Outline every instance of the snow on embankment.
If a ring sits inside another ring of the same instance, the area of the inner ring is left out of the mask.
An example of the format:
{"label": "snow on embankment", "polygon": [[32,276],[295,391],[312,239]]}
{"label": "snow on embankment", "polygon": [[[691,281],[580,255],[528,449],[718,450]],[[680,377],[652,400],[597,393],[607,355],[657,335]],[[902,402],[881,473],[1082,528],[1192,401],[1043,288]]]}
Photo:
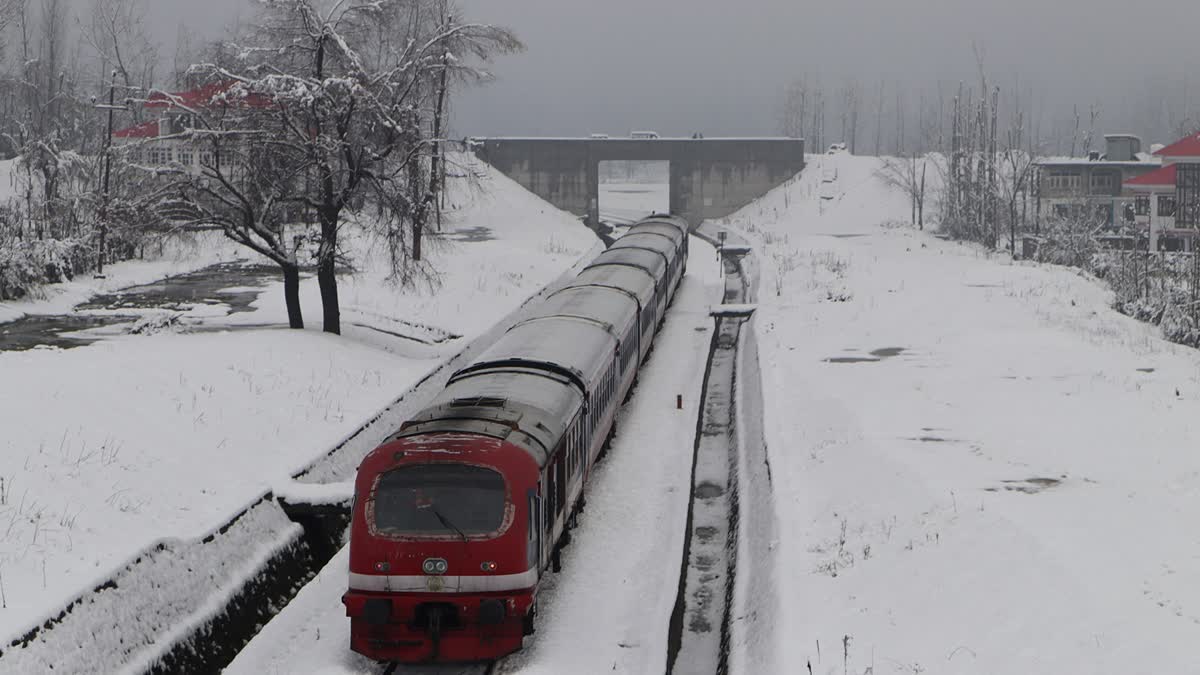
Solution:
{"label": "snow on embankment", "polygon": [[1078,673],[1193,672],[1197,662],[1192,644],[1200,634],[1200,540],[1187,536],[1200,514],[1200,454],[1200,353],[1161,341],[1156,330],[1113,312],[1108,290],[1068,269],[1010,261],[902,227],[879,225],[908,219],[908,200],[873,177],[877,159],[843,156],[815,161],[800,178],[727,220],[756,240],[766,265],[756,320],[763,374],[765,424],[780,526],[773,653],[759,663],[775,663],[776,672],[853,673]]}
{"label": "snow on embankment", "polygon": [[[70,605],[72,613],[85,612],[110,590],[103,587],[133,559],[138,569],[162,568],[139,559],[184,554],[191,561],[223,561],[241,554],[247,562],[225,578],[231,584],[255,569],[253,561],[288,543],[296,533],[263,526],[260,546],[238,553],[236,541],[213,531],[342,439],[462,345],[454,338],[427,347],[420,358],[406,358],[377,348],[382,342],[407,343],[407,338],[324,335],[311,326],[307,331],[264,329],[189,335],[122,336],[79,349],[0,353],[0,468],[0,579],[7,607],[0,614],[0,671],[19,658],[9,644]],[[483,168],[486,193],[458,194],[446,228],[468,233],[451,245],[429,247],[429,260],[441,273],[440,288],[407,291],[377,282],[384,274],[369,267],[361,279],[344,282],[347,324],[373,311],[362,323],[418,322],[431,333],[474,337],[592,250],[597,240],[572,217],[545,204],[506,179]],[[186,624],[215,610],[204,595],[157,593],[152,576],[116,581],[121,590],[142,587],[156,618],[150,622],[116,620],[115,642],[140,646],[167,639]],[[79,655],[89,667],[108,672],[147,655],[96,646]],[[250,323],[273,323],[281,314],[282,296],[269,291],[257,301],[261,310],[247,315]],[[89,630],[85,619],[51,641],[40,635],[37,647],[48,654],[69,652],[62,647]],[[97,627],[135,609],[131,599],[105,605],[91,617]],[[220,550],[191,553],[211,533]],[[310,319],[320,315],[309,294],[305,308]]]}

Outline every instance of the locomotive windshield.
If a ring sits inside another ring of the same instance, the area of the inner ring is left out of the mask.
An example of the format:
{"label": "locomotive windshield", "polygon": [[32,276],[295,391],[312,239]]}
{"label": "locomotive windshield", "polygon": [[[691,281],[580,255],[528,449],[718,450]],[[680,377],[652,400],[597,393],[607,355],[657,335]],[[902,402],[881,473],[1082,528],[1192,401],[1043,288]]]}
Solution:
{"label": "locomotive windshield", "polygon": [[502,527],[505,509],[505,482],[500,474],[488,468],[461,464],[422,464],[401,466],[383,474],[377,483],[374,500],[374,530],[380,534],[406,536],[467,536],[494,533]]}

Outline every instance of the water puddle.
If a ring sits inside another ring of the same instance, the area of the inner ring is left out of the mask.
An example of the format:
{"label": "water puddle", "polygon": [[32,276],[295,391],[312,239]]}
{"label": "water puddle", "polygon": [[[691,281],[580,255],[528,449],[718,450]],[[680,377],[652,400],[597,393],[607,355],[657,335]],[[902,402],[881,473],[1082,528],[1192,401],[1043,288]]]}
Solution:
{"label": "water puddle", "polygon": [[[908,348],[898,347],[885,347],[872,350],[869,356],[846,356],[830,357],[822,360],[827,363],[844,364],[872,363],[881,361],[885,359],[898,356],[906,352]],[[846,349],[847,353],[857,351],[856,349]]]}
{"label": "water puddle", "polygon": [[694,495],[700,499],[710,499],[718,497],[724,494],[724,489],[716,484],[709,482],[703,482],[695,488]]}
{"label": "water puddle", "polygon": [[1139,368],[1138,367],[1137,372],[1146,373],[1151,373],[1155,372],[1156,369],[1151,367],[1147,367],[1145,368]]}
{"label": "water puddle", "polygon": [[1006,491],[1011,492],[1018,492],[1026,494],[1036,494],[1061,485],[1062,479],[1042,477],[1034,477],[1029,479],[1019,480],[1008,480],[1002,481],[1003,485],[999,487],[993,487],[985,488],[985,491],[994,492]]}
{"label": "water puddle", "polygon": [[481,226],[466,228],[451,231],[438,236],[442,238],[453,241],[470,243],[483,242],[494,240],[493,231],[489,228]]}
{"label": "water puddle", "polygon": [[[30,315],[16,321],[0,324],[0,351],[22,351],[41,346],[67,348],[86,346],[103,338],[97,334],[79,334],[79,332],[137,322],[139,315],[122,313],[122,310],[158,309],[182,312],[198,306],[224,306],[228,314],[251,312],[253,304],[268,283],[282,279],[281,271],[275,266],[220,263],[189,273],[166,278],[156,282],[138,285],[96,296],[74,308],[76,313],[53,315]],[[188,330],[205,331],[204,326]],[[227,325],[215,330],[231,330]],[[77,313],[81,311],[102,313]]]}
{"label": "water puddle", "polygon": [[139,317],[130,315],[110,314],[106,315],[30,315],[12,322],[0,324],[0,351],[24,351],[39,347],[73,348],[88,345],[98,341],[102,337],[94,335],[79,334],[77,332],[135,322]]}
{"label": "water puddle", "polygon": [[262,265],[241,265],[234,263],[221,263],[190,273],[171,277],[152,283],[129,287],[113,293],[100,295],[76,307],[77,310],[110,309],[164,309],[180,311],[199,305],[227,305],[229,315],[253,311],[251,306],[267,283],[283,279],[278,267]]}

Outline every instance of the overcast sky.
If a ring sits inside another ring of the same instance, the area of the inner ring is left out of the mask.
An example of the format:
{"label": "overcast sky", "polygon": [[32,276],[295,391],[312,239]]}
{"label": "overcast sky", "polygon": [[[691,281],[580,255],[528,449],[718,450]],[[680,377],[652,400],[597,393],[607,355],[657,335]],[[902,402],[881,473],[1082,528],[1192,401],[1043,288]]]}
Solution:
{"label": "overcast sky", "polygon": [[[666,134],[769,134],[775,131],[775,105],[786,82],[803,73],[820,75],[832,90],[852,76],[872,91],[880,80],[932,89],[934,81],[974,77],[973,40],[983,46],[987,68],[1002,85],[1011,85],[1014,77],[1033,87],[1035,96],[1085,107],[1095,99],[1105,102],[1114,121],[1119,106],[1149,78],[1180,78],[1186,71],[1200,72],[1200,2],[1187,0],[931,0],[629,0],[459,0],[468,19],[502,24],[514,29],[529,47],[524,54],[500,58],[494,65],[497,81],[459,96],[455,103],[455,130],[462,135],[623,133],[644,127]],[[187,21],[200,33],[212,33],[248,5],[248,0],[151,0],[155,29],[164,40],[172,43],[179,20]]]}

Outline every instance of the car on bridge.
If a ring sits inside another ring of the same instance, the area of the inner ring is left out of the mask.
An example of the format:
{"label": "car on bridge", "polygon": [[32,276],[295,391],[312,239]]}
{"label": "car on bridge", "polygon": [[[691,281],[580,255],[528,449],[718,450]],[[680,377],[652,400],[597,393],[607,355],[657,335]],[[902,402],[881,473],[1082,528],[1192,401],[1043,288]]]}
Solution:
{"label": "car on bridge", "polygon": [[656,139],[660,138],[659,133],[652,131],[634,131],[630,133],[630,138],[634,139],[647,140]]}

